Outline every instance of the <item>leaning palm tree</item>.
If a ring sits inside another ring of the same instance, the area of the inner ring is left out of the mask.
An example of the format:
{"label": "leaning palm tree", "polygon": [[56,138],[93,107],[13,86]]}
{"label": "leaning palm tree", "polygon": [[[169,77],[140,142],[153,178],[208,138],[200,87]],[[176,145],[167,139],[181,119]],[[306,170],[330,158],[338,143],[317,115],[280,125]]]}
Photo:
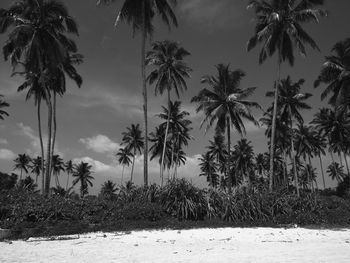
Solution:
{"label": "leaning palm tree", "polygon": [[130,152],[130,150],[126,148],[120,148],[116,155],[117,158],[118,156],[118,162],[123,166],[122,171],[121,185],[122,184],[123,184],[124,171],[125,167],[126,166],[130,167],[129,166],[131,162],[131,158],[135,156]]}
{"label": "leaning palm tree", "polygon": [[199,158],[200,163],[199,164],[201,172],[199,175],[200,176],[204,176],[206,177],[210,187],[217,187],[219,183],[219,176],[217,173],[217,164],[215,161],[215,157],[208,152],[207,152]]}
{"label": "leaning palm tree", "polygon": [[142,136],[142,132],[140,129],[139,124],[136,125],[132,124],[131,127],[127,127],[127,132],[123,132],[122,145],[124,145],[127,150],[127,151],[132,152],[133,156],[132,167],[131,173],[131,177],[130,181],[132,182],[133,180],[133,176],[135,161],[136,154],[139,153],[141,154],[142,150],[144,147],[144,141]]}
{"label": "leaning palm tree", "polygon": [[0,95],[0,119],[3,120],[4,120],[4,116],[9,116],[9,114],[4,110],[3,109],[10,106],[3,98],[3,95]]}
{"label": "leaning palm tree", "polygon": [[[146,64],[155,68],[150,74],[147,79],[151,85],[155,83],[155,95],[159,94],[162,95],[167,90],[168,112],[164,142],[162,154],[162,162],[163,162],[166,149],[166,143],[168,136],[171,108],[171,91],[173,90],[179,99],[179,93],[187,89],[186,78],[189,78],[191,70],[183,60],[187,56],[191,54],[176,42],[166,41],[162,41],[160,42],[156,42],[152,44],[152,50],[147,53]],[[163,163],[161,163],[161,177],[163,177]]]}
{"label": "leaning palm tree", "polygon": [[27,174],[28,174],[28,168],[30,168],[30,165],[31,159],[28,155],[24,154],[18,154],[18,157],[13,161],[15,162],[14,169],[19,170],[20,170],[20,181],[22,181],[23,171]]}
{"label": "leaning palm tree", "polygon": [[343,41],[336,43],[332,50],[335,54],[327,57],[322,69],[319,75],[317,80],[315,81],[314,86],[317,87],[322,83],[328,85],[321,95],[322,100],[331,95],[329,102],[332,105],[336,107],[341,106],[349,107],[350,98],[350,94],[348,88],[350,81],[350,38]]}
{"label": "leaning palm tree", "polygon": [[[295,155],[293,127],[293,121],[295,120],[299,123],[303,123],[303,118],[299,111],[311,108],[305,101],[313,95],[306,93],[301,93],[301,86],[304,84],[305,80],[301,79],[297,82],[293,83],[289,75],[287,78],[282,80],[278,89],[279,91],[279,96],[277,101],[278,107],[277,107],[281,120],[288,125],[291,132],[290,138],[292,159],[294,175],[295,179],[295,183],[297,191],[297,195],[299,196],[298,180],[297,171],[295,163]],[[275,97],[275,91],[271,92],[266,92],[268,97]],[[268,111],[272,112],[272,107]]]}
{"label": "leaning palm tree", "polygon": [[[217,70],[217,76],[204,76],[201,83],[208,85],[210,89],[205,88],[200,91],[198,95],[192,98],[192,102],[198,103],[197,112],[203,111],[205,116],[201,126],[205,123],[207,123],[207,128],[211,127],[216,122],[216,131],[221,132],[227,131],[227,152],[228,152],[226,165],[228,165],[231,151],[231,126],[233,126],[240,135],[246,134],[246,132],[243,120],[245,119],[257,125],[258,123],[253,116],[251,112],[251,108],[260,108],[259,104],[255,102],[249,101],[246,99],[255,92],[255,87],[245,89],[239,87],[241,81],[245,74],[242,70],[231,71],[228,66],[220,64],[216,66]],[[232,185],[232,179],[230,175],[228,178],[228,186],[230,192]]]}
{"label": "leaning palm tree", "polygon": [[272,193],[273,183],[274,161],[275,141],[275,133],[277,110],[277,103],[281,73],[281,65],[283,61],[288,61],[290,65],[294,65],[294,55],[293,49],[295,45],[302,56],[306,56],[306,51],[305,44],[309,45],[314,49],[320,50],[316,43],[302,27],[302,24],[314,21],[318,23],[318,17],[327,14],[316,7],[323,4],[324,0],[250,0],[247,8],[254,8],[257,20],[254,36],[248,41],[247,50],[249,51],[255,47],[258,43],[264,43],[259,56],[259,63],[262,64],[267,58],[273,56],[277,51],[278,77],[275,83],[273,116],[272,129],[272,133],[270,145],[270,172],[269,189]]}
{"label": "leaning palm tree", "polygon": [[92,187],[93,185],[92,181],[94,178],[91,174],[93,173],[91,172],[92,166],[87,163],[83,162],[82,162],[77,165],[76,165],[74,173],[71,175],[76,178],[73,181],[73,186],[80,182],[81,186],[80,187],[80,194],[81,198],[84,198],[85,195],[88,194],[88,186]]}
{"label": "leaning palm tree", "polygon": [[[145,63],[146,55],[146,39],[152,35],[154,29],[153,20],[157,13],[161,18],[170,28],[171,24],[177,26],[177,20],[172,8],[171,4],[176,4],[178,0],[143,0],[139,1],[131,0],[124,0],[115,22],[116,27],[120,21],[122,21],[132,25],[133,33],[140,30],[142,34],[141,55],[141,69],[143,86],[142,84],[142,91],[144,102],[143,108],[144,112],[144,134],[148,135],[147,108],[147,91]],[[148,186],[148,139],[145,135],[144,140],[144,184]],[[97,0],[97,4],[101,3],[108,4],[115,1],[113,0]]]}
{"label": "leaning palm tree", "polygon": [[48,109],[48,134],[45,176],[45,193],[49,194],[51,174],[51,160],[53,155],[54,143],[52,139],[52,126],[54,119],[52,99],[55,92],[51,89],[59,83],[62,87],[65,82],[64,77],[66,73],[70,77],[76,77],[76,72],[71,66],[71,55],[77,52],[77,48],[73,40],[67,38],[66,34],[71,33],[78,35],[77,25],[74,20],[69,14],[67,9],[64,4],[55,0],[39,0],[35,1],[25,0],[18,0],[8,9],[0,9],[0,33],[5,33],[10,27],[14,28],[9,37],[3,49],[5,60],[10,59],[14,70],[19,64],[23,74],[26,78],[26,82],[21,86],[23,89],[35,85],[43,91]]}

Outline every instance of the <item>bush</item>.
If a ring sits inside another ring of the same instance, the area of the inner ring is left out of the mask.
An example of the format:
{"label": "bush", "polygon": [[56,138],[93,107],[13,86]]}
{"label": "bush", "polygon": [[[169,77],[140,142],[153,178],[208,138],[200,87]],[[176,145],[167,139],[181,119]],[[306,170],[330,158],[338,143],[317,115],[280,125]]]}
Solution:
{"label": "bush", "polygon": [[163,206],[168,213],[176,217],[180,220],[203,220],[206,214],[207,203],[204,190],[202,190],[194,186],[185,179],[178,179],[173,181],[172,181],[167,185],[163,189],[160,196],[160,201]]}

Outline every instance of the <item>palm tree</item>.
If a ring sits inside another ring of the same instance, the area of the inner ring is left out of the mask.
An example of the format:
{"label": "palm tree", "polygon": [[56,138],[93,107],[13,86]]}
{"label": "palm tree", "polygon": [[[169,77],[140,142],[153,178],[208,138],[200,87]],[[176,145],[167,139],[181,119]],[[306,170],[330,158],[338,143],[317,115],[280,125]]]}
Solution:
{"label": "palm tree", "polygon": [[[144,122],[145,120],[144,131],[145,136],[144,139],[144,184],[148,186],[148,141],[147,134],[148,136],[147,107],[147,91],[145,63],[146,57],[146,39],[152,35],[154,29],[153,20],[157,13],[161,18],[170,28],[171,24],[177,26],[177,20],[172,8],[171,4],[177,5],[177,0],[143,0],[139,1],[131,0],[124,0],[116,20],[115,25],[116,27],[121,20],[131,25],[134,33],[137,31],[141,31],[142,35],[141,54],[141,70],[143,86],[142,91],[144,102],[143,108],[144,110]],[[108,4],[115,1],[113,0],[97,0],[97,4],[103,3]]]}
{"label": "palm tree", "polygon": [[254,153],[252,145],[251,147],[251,142],[246,139],[240,139],[234,147],[234,150],[232,158],[232,166],[233,166],[236,173],[236,178],[242,178],[244,182],[248,184],[248,186],[250,182],[250,178],[254,171]]}
{"label": "palm tree", "polygon": [[119,189],[116,186],[116,184],[109,180],[108,181],[103,183],[101,186],[101,196],[105,199],[109,200],[113,200],[114,199],[116,195],[115,192]]}
{"label": "palm tree", "polygon": [[189,78],[191,70],[182,59],[191,54],[177,43],[165,40],[167,41],[156,42],[152,44],[152,50],[147,53],[146,64],[147,65],[156,67],[150,74],[147,79],[151,85],[155,83],[155,96],[158,92],[161,96],[167,89],[168,105],[168,113],[162,155],[161,174],[161,178],[163,178],[163,165],[167,138],[169,129],[171,101],[170,94],[173,89],[179,99],[179,92],[182,92],[187,89],[185,78]]}
{"label": "palm tree", "polygon": [[[220,64],[216,66],[217,70],[217,76],[204,76],[201,83],[207,84],[211,90],[205,88],[200,91],[198,95],[192,98],[192,102],[196,102],[198,104],[196,112],[203,111],[205,116],[201,126],[206,122],[209,129],[216,121],[216,131],[223,132],[227,129],[227,140],[228,144],[227,149],[228,154],[226,163],[228,166],[231,150],[231,145],[230,130],[232,125],[241,136],[246,133],[245,127],[243,121],[245,119],[257,125],[258,123],[253,116],[251,112],[251,107],[260,108],[259,104],[255,102],[249,101],[246,99],[253,93],[256,88],[251,88],[243,89],[239,87],[241,79],[246,75],[242,70],[231,71],[228,66]],[[229,175],[228,182],[229,191],[232,185],[232,179]]]}
{"label": "palm tree", "polygon": [[201,172],[199,175],[200,176],[204,176],[206,177],[210,187],[217,187],[219,182],[219,176],[216,171],[217,171],[217,165],[215,161],[215,157],[208,152],[205,154],[204,154],[199,158],[200,164],[199,164]]}
{"label": "palm tree", "polygon": [[64,168],[67,174],[67,175],[66,190],[65,188],[66,192],[68,190],[69,178],[72,173],[73,175],[74,170],[74,166],[72,160],[67,161],[64,165]]}
{"label": "palm tree", "polygon": [[[177,101],[173,102],[169,100],[168,108],[162,106],[163,112],[158,115],[159,118],[166,120],[166,122],[160,125],[165,127],[165,131],[168,130],[167,136],[164,136],[164,140],[169,137],[171,148],[171,157],[169,162],[170,166],[175,166],[174,176],[177,169],[177,165],[178,161],[173,160],[178,158],[178,153],[182,150],[182,146],[188,146],[188,141],[192,139],[189,133],[190,129],[191,130],[190,126],[192,122],[186,118],[189,114],[189,112],[181,110],[181,102]],[[162,162],[165,155],[162,150]],[[163,150],[167,150],[164,147],[164,141],[163,144]],[[165,143],[168,144],[168,138]],[[165,167],[161,164],[162,169]]]}
{"label": "palm tree", "polygon": [[311,22],[318,22],[318,16],[327,14],[323,11],[314,7],[324,4],[322,0],[286,0],[282,1],[278,0],[250,0],[247,8],[254,8],[257,20],[254,36],[248,41],[247,50],[249,51],[255,47],[258,43],[264,43],[259,56],[259,63],[262,64],[267,58],[272,56],[277,52],[278,56],[277,61],[278,66],[277,79],[274,86],[274,105],[272,114],[273,118],[272,125],[272,133],[270,145],[270,172],[269,189],[272,193],[273,183],[274,161],[275,141],[276,120],[277,112],[277,104],[281,75],[281,63],[287,60],[292,67],[294,63],[294,56],[293,48],[294,44],[302,56],[306,56],[306,51],[305,44],[309,45],[314,49],[320,50],[316,43],[302,27],[301,24]]}
{"label": "palm tree", "polygon": [[91,174],[93,173],[91,172],[92,166],[87,163],[83,162],[79,163],[81,164],[76,165],[74,173],[71,175],[74,177],[76,177],[73,182],[73,186],[80,182],[81,185],[80,190],[81,198],[84,198],[85,195],[88,194],[88,186],[92,187],[93,185],[92,181],[94,178]]}
{"label": "palm tree", "polygon": [[[279,96],[277,101],[278,105],[277,109],[281,119],[283,121],[288,125],[291,132],[290,139],[291,137],[291,150],[293,167],[296,187],[297,191],[297,195],[299,196],[299,192],[297,178],[297,171],[295,163],[295,156],[293,126],[293,120],[295,120],[299,123],[303,123],[303,119],[299,111],[305,109],[312,109],[305,101],[313,95],[306,93],[300,93],[301,87],[305,81],[304,79],[300,79],[297,83],[293,83],[289,75],[286,79],[281,80],[280,87],[278,88],[279,92]],[[275,91],[270,92],[266,92],[268,97],[272,97],[275,95]],[[272,107],[268,111],[272,112]]]}
{"label": "palm tree", "polygon": [[122,175],[121,184],[123,184],[124,169],[126,165],[128,168],[131,162],[131,158],[135,156],[126,148],[120,148],[116,155],[117,158],[118,156],[118,161],[123,167],[122,171]]}
{"label": "palm tree", "polygon": [[225,174],[225,163],[227,159],[227,154],[224,136],[223,134],[219,132],[214,135],[213,141],[209,141],[210,145],[207,148],[210,155],[214,157],[219,169],[220,173]]}
{"label": "palm tree", "polygon": [[3,95],[0,95],[0,119],[3,120],[4,120],[4,116],[9,116],[9,114],[4,110],[3,109],[10,106],[3,98]]}
{"label": "palm tree", "polygon": [[60,186],[59,179],[59,177],[60,173],[65,171],[65,166],[62,158],[58,155],[53,155],[52,160],[52,167],[51,165],[52,172],[55,177],[56,181],[56,186]]}
{"label": "palm tree", "polygon": [[343,166],[340,166],[339,163],[333,162],[328,167],[327,171],[328,175],[333,179],[331,180],[335,180],[339,183],[344,180],[345,176],[346,176],[344,172],[343,171]]}
{"label": "palm tree", "polygon": [[122,145],[125,145],[126,150],[130,152],[132,152],[133,156],[132,167],[131,174],[131,178],[130,180],[132,183],[133,179],[133,174],[134,170],[135,158],[138,151],[141,155],[142,150],[144,147],[144,143],[142,135],[142,132],[139,127],[139,124],[136,125],[132,124],[131,127],[127,127],[127,132],[123,132]]}
{"label": "palm tree", "polygon": [[31,159],[28,155],[24,154],[18,154],[18,157],[13,161],[15,162],[14,169],[20,170],[20,181],[22,181],[22,177],[23,171],[27,174],[28,174],[28,169],[30,166]]}
{"label": "palm tree", "polygon": [[[40,87],[45,95],[45,99],[48,107],[48,133],[45,189],[45,193],[49,194],[51,173],[51,163],[55,141],[55,100],[52,106],[52,98],[55,94],[53,87],[62,89],[65,84],[64,76],[66,74],[74,80],[77,80],[77,74],[72,65],[71,55],[77,52],[77,48],[73,40],[67,38],[65,33],[72,33],[78,35],[77,25],[74,20],[69,14],[67,9],[64,4],[54,0],[50,1],[42,0],[33,1],[25,0],[18,0],[7,10],[1,8],[0,15],[0,33],[4,33],[12,26],[14,27],[3,49],[5,60],[10,59],[14,69],[19,65],[25,69],[22,73],[26,78],[26,82],[19,88],[23,89],[34,85],[36,89]],[[52,138],[52,122],[54,122],[54,130]]]}
{"label": "palm tree", "polygon": [[31,165],[30,169],[31,167],[31,173],[33,173],[34,174],[36,179],[35,180],[35,184],[37,184],[38,178],[39,174],[40,175],[42,167],[42,158],[39,156],[37,156],[37,157],[31,160],[32,165]]}
{"label": "palm tree", "polygon": [[254,167],[256,171],[261,178],[264,173],[265,173],[266,169],[266,161],[265,157],[263,153],[260,153],[255,156],[255,167]]}
{"label": "palm tree", "polygon": [[336,107],[343,105],[343,106],[348,107],[350,100],[350,94],[347,87],[349,86],[350,80],[350,39],[346,39],[335,44],[332,50],[335,54],[327,57],[322,69],[319,75],[317,80],[315,81],[314,86],[317,87],[322,83],[328,85],[321,95],[321,99],[324,99],[332,93],[328,103]]}

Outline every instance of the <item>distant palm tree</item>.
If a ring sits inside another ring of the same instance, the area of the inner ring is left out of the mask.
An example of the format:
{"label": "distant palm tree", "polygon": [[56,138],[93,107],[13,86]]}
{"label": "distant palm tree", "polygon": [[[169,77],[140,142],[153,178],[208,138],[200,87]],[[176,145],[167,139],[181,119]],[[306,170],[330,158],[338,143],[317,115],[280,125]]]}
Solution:
{"label": "distant palm tree", "polygon": [[38,178],[39,174],[40,175],[42,167],[42,158],[39,156],[31,160],[31,164],[32,163],[30,167],[31,169],[31,173],[33,173],[34,174],[36,179],[35,180],[35,184],[37,184]]}
{"label": "distant palm tree", "polygon": [[129,166],[131,162],[131,158],[135,156],[126,148],[120,148],[116,155],[117,158],[118,156],[118,162],[123,166],[122,171],[121,185],[122,183],[123,185],[124,170],[125,166]]}
{"label": "distant palm tree", "polygon": [[339,163],[333,162],[328,167],[327,171],[328,175],[333,179],[331,180],[335,180],[339,183],[342,182],[346,175],[345,174],[343,171],[343,166],[340,166]]}
{"label": "distant palm tree", "polygon": [[30,165],[31,159],[28,155],[24,154],[18,154],[18,157],[13,161],[15,162],[14,169],[19,170],[20,170],[20,181],[22,181],[22,177],[23,171],[27,174],[28,174],[28,168],[30,168]]}
{"label": "distant palm tree", "polygon": [[232,157],[232,166],[233,166],[236,173],[236,178],[242,178],[244,183],[250,184],[250,178],[253,173],[254,175],[254,151],[250,141],[247,141],[247,139],[240,139],[234,147],[234,151]]}
{"label": "distant palm tree", "polygon": [[167,90],[168,106],[168,114],[167,118],[165,136],[162,154],[161,174],[161,178],[163,178],[163,166],[166,144],[168,136],[171,108],[171,101],[170,94],[173,89],[179,99],[179,93],[187,89],[187,86],[185,78],[189,78],[191,70],[183,60],[187,56],[191,54],[181,46],[178,42],[164,41],[152,43],[152,50],[147,53],[146,60],[146,64],[155,68],[150,74],[147,79],[151,85],[155,83],[155,96],[158,92],[161,96]]}
{"label": "distant palm tree", "polygon": [[[243,120],[245,119],[257,125],[258,123],[253,116],[251,112],[251,108],[260,108],[259,104],[255,102],[249,101],[246,99],[255,92],[255,87],[244,89],[239,87],[241,81],[245,74],[242,70],[231,71],[228,66],[220,64],[216,66],[217,72],[217,76],[206,76],[202,78],[202,83],[208,85],[210,89],[205,88],[200,91],[198,95],[192,98],[192,102],[198,103],[197,112],[203,111],[205,116],[201,125],[206,122],[209,128],[216,122],[216,131],[223,132],[227,129],[227,149],[228,155],[227,166],[229,161],[229,157],[231,152],[231,127],[232,125],[241,136],[246,132]],[[228,182],[228,187],[230,192],[232,185],[232,179],[229,175]]]}
{"label": "distant palm tree", "polygon": [[60,173],[65,171],[65,165],[63,159],[58,155],[53,155],[52,158],[52,167],[51,165],[52,172],[55,177],[56,181],[56,186],[60,186],[59,177]]}
{"label": "distant palm tree", "polygon": [[254,167],[256,172],[257,172],[260,177],[264,175],[266,170],[266,161],[265,157],[263,153],[260,153],[255,156],[255,167]]}
{"label": "distant palm tree", "polygon": [[224,141],[225,139],[223,134],[219,132],[214,135],[213,141],[209,141],[209,145],[210,144],[207,148],[210,155],[214,157],[217,164],[218,164],[218,168],[221,174],[225,174],[225,163],[227,159],[227,153],[226,146]]}
{"label": "distant palm tree", "polygon": [[88,194],[88,186],[92,187],[93,185],[92,181],[94,178],[91,174],[93,173],[91,172],[92,166],[87,163],[83,162],[82,162],[77,165],[76,165],[74,173],[71,175],[76,178],[73,181],[73,186],[80,182],[81,186],[80,187],[80,194],[81,198],[84,198],[85,195]]}
{"label": "distant palm tree", "polygon": [[134,170],[135,158],[138,151],[141,155],[142,150],[144,147],[144,143],[142,135],[142,131],[140,129],[139,124],[136,125],[132,124],[131,127],[127,127],[127,132],[123,132],[122,145],[125,145],[126,150],[132,152],[133,156],[132,167],[131,173],[131,177],[130,181],[133,182],[133,174]]}
{"label": "distant palm tree", "polygon": [[247,48],[248,52],[252,49],[259,43],[263,43],[263,47],[259,56],[259,63],[262,64],[267,58],[273,56],[277,51],[278,55],[278,75],[276,83],[275,81],[274,101],[272,114],[273,118],[272,123],[272,133],[270,145],[270,172],[269,189],[272,193],[273,185],[274,160],[275,142],[275,135],[277,111],[277,103],[281,73],[281,63],[287,60],[291,66],[294,64],[294,60],[293,47],[296,46],[302,56],[306,56],[305,44],[309,45],[314,49],[320,50],[316,43],[302,27],[301,24],[314,21],[318,23],[318,16],[327,14],[323,11],[314,7],[324,4],[322,0],[286,0],[282,1],[270,0],[250,0],[247,8],[254,8],[256,14],[257,22],[254,36],[248,41]]}
{"label": "distant palm tree", "polygon": [[66,189],[65,188],[66,192],[68,190],[69,178],[72,173],[73,175],[74,170],[74,166],[72,160],[68,160],[70,161],[67,161],[64,165],[65,170],[67,174]]}
{"label": "distant palm tree", "polygon": [[10,106],[3,98],[3,95],[0,95],[0,119],[3,120],[4,120],[4,116],[9,116],[9,114],[4,110],[3,109]]}
{"label": "distant palm tree", "polygon": [[215,157],[208,152],[206,154],[202,155],[199,159],[200,163],[199,164],[201,172],[199,175],[200,176],[204,176],[206,177],[210,187],[217,187],[219,183],[219,176],[217,173],[217,165],[215,161]]}
{"label": "distant palm tree", "polygon": [[[312,109],[305,101],[312,96],[310,93],[300,93],[301,87],[305,81],[304,79],[301,79],[297,82],[293,83],[289,75],[286,79],[281,80],[279,89],[279,96],[277,101],[278,105],[277,109],[281,119],[284,122],[288,125],[291,132],[290,136],[291,148],[292,160],[296,187],[297,191],[297,195],[299,196],[297,169],[295,163],[295,156],[293,126],[293,120],[295,120],[299,123],[303,123],[303,118],[299,111],[306,109]],[[272,97],[275,95],[275,91],[270,92],[266,92],[268,97]],[[272,112],[272,107],[268,111]]]}
{"label": "distant palm tree", "polygon": [[[177,5],[177,0],[143,0],[139,1],[131,0],[124,0],[115,22],[116,27],[121,20],[132,25],[133,33],[138,30],[142,33],[141,56],[141,69],[143,85],[142,91],[143,95],[144,103],[143,107],[144,111],[144,119],[145,123],[144,132],[145,135],[144,140],[144,184],[148,186],[148,141],[147,102],[147,91],[145,63],[146,55],[146,39],[152,35],[154,29],[153,20],[157,13],[165,23],[170,27],[171,24],[177,26],[177,20],[172,8],[171,4]],[[108,4],[115,1],[113,0],[97,0],[97,4],[103,3]]]}
{"label": "distant palm tree", "polygon": [[115,192],[119,189],[116,186],[116,184],[109,180],[105,182],[104,182],[101,187],[101,193],[102,197],[108,200],[112,200],[114,199],[116,195]]}
{"label": "distant palm tree", "polygon": [[349,107],[350,97],[350,93],[348,89],[350,82],[350,38],[343,41],[336,43],[332,50],[335,54],[327,57],[322,69],[319,75],[317,80],[315,81],[314,86],[317,87],[322,83],[326,84],[327,86],[323,93],[321,95],[321,99],[324,99],[332,93],[328,103],[336,107],[341,106]]}

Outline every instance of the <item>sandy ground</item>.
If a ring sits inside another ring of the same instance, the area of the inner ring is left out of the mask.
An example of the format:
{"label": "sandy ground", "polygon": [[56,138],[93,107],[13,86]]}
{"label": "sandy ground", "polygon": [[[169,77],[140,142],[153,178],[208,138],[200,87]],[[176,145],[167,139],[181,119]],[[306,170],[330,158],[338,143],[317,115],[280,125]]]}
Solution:
{"label": "sandy ground", "polygon": [[[298,228],[290,229],[255,228],[224,228],[220,229],[171,230],[157,231],[138,231],[127,233],[94,233],[77,236],[58,237],[53,241],[31,238],[26,241],[15,241],[11,243],[0,242],[0,262],[49,262],[53,263],[60,262],[72,262],[76,263],[85,262],[97,263],[104,262],[210,262],[335,262],[350,262],[350,229],[336,230],[314,230]],[[56,240],[60,238],[65,240]]]}

